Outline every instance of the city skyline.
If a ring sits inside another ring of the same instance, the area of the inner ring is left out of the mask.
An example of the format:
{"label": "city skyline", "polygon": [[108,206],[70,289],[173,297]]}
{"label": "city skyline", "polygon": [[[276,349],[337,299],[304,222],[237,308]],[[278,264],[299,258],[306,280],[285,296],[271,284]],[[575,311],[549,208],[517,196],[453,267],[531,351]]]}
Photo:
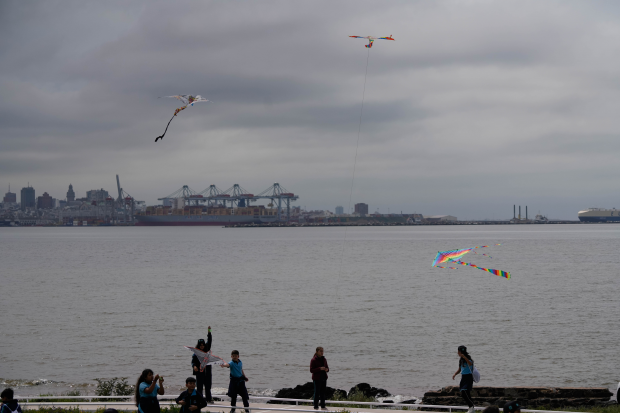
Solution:
{"label": "city skyline", "polygon": [[[390,206],[384,207],[384,211],[380,211],[381,207],[377,206],[372,208],[373,212],[367,203],[355,203],[350,207],[348,212],[344,207],[339,205],[335,207],[331,208],[327,206],[319,206],[312,208],[307,208],[304,203],[300,203],[290,205],[295,208],[301,208],[305,211],[326,211],[338,215],[348,215],[352,214],[371,215],[379,214],[384,215],[406,215],[421,214],[427,216],[441,216],[429,211],[412,211],[394,210],[390,213]],[[77,197],[73,189],[73,185],[69,183],[65,198],[55,197],[50,196],[45,190],[43,197],[48,197],[52,201],[55,208],[66,206],[68,202],[88,202],[97,201],[98,203],[103,202],[109,195],[113,199],[117,199],[117,195],[111,196],[104,188],[87,190],[84,197]],[[472,218],[468,217],[460,220],[510,220],[518,215],[514,211],[516,204],[513,204],[513,216],[502,210],[498,215],[494,214],[492,216]],[[4,195],[3,202],[22,204],[20,199],[17,198],[17,194],[10,192],[10,184],[9,191]],[[38,197],[34,195],[27,197],[35,200],[25,206],[32,209],[35,205],[38,210],[41,196]],[[151,206],[156,206],[167,205],[164,201],[158,200]],[[21,193],[25,190],[34,190],[34,188],[29,182],[27,187],[23,187]],[[537,214],[541,214],[541,210],[537,210],[529,217],[531,218]],[[521,217],[521,205],[519,205],[519,217]],[[7,198],[12,196],[15,200],[13,201]],[[524,205],[526,211],[528,205]],[[526,218],[526,212],[522,215]],[[58,204],[58,202],[63,202],[63,204]],[[47,206],[44,208],[53,208]],[[568,218],[568,220],[577,220]]]}
{"label": "city skyline", "polygon": [[[613,2],[549,1],[455,3],[451,2],[395,1],[389,4],[342,2],[195,3],[154,1],[130,4],[114,1],[104,3],[4,2],[0,16],[0,34],[14,40],[1,46],[0,97],[0,179],[18,189],[28,183],[62,200],[71,182],[79,195],[94,188],[106,188],[115,195],[114,174],[120,174],[125,191],[150,205],[185,184],[199,191],[214,183],[226,189],[235,183],[257,192],[277,181],[301,198],[296,204],[312,209],[332,209],[338,204],[349,210],[357,202],[368,203],[371,209],[455,215],[461,219],[510,218],[513,204],[529,205],[530,211],[561,219],[577,219],[577,212],[590,207],[620,207],[614,168],[620,152],[616,108],[620,103],[617,87],[620,5]],[[161,142],[153,143],[178,105],[160,97],[179,93],[200,94],[213,102],[181,113]],[[396,39],[368,49],[348,35],[391,35]],[[362,93],[365,109],[359,125]],[[364,85],[367,56],[369,73]],[[357,162],[352,186],[354,158]]]}

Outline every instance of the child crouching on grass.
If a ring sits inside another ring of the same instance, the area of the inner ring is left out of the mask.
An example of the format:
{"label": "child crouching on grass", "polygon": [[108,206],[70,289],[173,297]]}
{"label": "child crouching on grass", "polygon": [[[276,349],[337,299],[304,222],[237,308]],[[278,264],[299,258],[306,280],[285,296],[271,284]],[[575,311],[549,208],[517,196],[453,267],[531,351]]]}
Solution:
{"label": "child crouching on grass", "polygon": [[195,413],[199,413],[202,408],[206,407],[207,404],[203,397],[200,393],[196,391],[196,379],[193,377],[188,377],[186,380],[186,384],[187,390],[183,391],[176,399],[176,403],[182,406],[180,413],[187,413],[191,412]]}
{"label": "child crouching on grass", "polygon": [[2,405],[0,409],[0,413],[22,413],[22,410],[18,402],[18,400],[14,399],[14,391],[10,388],[5,388],[0,395],[2,401]]}
{"label": "child crouching on grass", "polygon": [[[233,350],[231,354],[232,361],[222,364],[221,367],[230,367],[230,378],[229,387],[227,395],[231,398],[231,406],[236,406],[236,401],[237,395],[241,396],[245,408],[249,407],[249,396],[245,384],[248,380],[243,370],[243,365],[239,357],[239,351]],[[235,412],[235,408],[231,408],[231,413]],[[246,413],[249,413],[249,409],[245,409]]]}

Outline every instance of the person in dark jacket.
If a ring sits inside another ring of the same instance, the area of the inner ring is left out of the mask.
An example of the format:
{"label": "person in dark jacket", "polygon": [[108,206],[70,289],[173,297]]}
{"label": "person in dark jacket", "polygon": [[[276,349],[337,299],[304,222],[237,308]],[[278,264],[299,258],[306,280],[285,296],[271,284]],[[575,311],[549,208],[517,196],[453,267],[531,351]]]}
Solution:
{"label": "person in dark jacket", "polygon": [[520,413],[521,411],[521,405],[515,400],[516,401],[511,401],[506,403],[503,408],[503,412],[506,413]]}
{"label": "person in dark jacket", "polygon": [[207,406],[207,403],[203,397],[200,393],[196,391],[196,379],[193,377],[188,377],[186,380],[186,384],[187,390],[183,391],[176,399],[176,403],[182,406],[182,407],[179,413],[199,413],[201,409]]}
{"label": "person in dark jacket", "polygon": [[0,408],[0,413],[22,413],[22,410],[19,404],[17,399],[14,399],[14,391],[10,388],[5,388],[0,395],[2,401],[2,405]]}
{"label": "person in dark jacket", "polygon": [[324,355],[324,349],[319,346],[316,350],[315,354],[310,363],[310,371],[312,374],[312,378],[314,385],[314,409],[317,410],[320,402],[321,410],[327,410],[325,405],[326,393],[326,387],[327,373],[329,369],[327,361]]}
{"label": "person in dark jacket", "polygon": [[[212,366],[206,366],[202,372],[200,370],[200,362],[197,356],[193,354],[191,365],[192,363],[193,373],[196,377],[198,394],[199,393],[204,396],[205,400],[210,403],[213,402],[211,391],[212,383]],[[210,351],[212,343],[211,327],[209,325],[206,344],[204,339],[199,339],[196,348],[204,352]],[[204,394],[203,391],[203,386],[204,388]]]}

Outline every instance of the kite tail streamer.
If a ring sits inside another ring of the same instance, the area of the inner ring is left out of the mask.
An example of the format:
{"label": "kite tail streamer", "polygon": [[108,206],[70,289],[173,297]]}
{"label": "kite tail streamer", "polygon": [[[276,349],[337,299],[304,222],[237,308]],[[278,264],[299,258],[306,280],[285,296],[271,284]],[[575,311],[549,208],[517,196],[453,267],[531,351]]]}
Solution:
{"label": "kite tail streamer", "polygon": [[165,130],[164,134],[163,134],[155,139],[155,143],[156,142],[160,139],[163,139],[171,122],[174,118],[176,115],[176,113],[175,113],[168,123]]}
{"label": "kite tail streamer", "polygon": [[476,268],[493,274],[507,279],[510,279],[511,277],[510,273],[502,270],[490,269],[485,268],[469,263],[458,261],[459,262],[454,262],[456,263]]}

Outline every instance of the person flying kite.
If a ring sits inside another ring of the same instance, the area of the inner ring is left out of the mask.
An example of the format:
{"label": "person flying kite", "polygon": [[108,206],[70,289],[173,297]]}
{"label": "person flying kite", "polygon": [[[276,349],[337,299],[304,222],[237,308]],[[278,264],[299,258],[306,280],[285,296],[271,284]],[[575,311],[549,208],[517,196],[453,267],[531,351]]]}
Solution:
{"label": "person flying kite", "polygon": [[194,96],[192,95],[175,95],[173,96],[163,96],[170,98],[175,98],[179,100],[184,103],[184,106],[176,109],[173,116],[168,123],[164,133],[156,138],[155,141],[156,142],[164,137],[171,122],[178,113],[183,110],[187,108],[187,106],[192,106],[196,103],[204,102],[208,102],[210,101],[204,98],[199,95]]}
{"label": "person flying kite", "polygon": [[378,37],[368,36],[350,36],[348,37],[355,38],[368,39],[369,41],[370,42],[366,45],[364,46],[367,48],[371,48],[373,44],[374,41],[379,39],[386,40],[390,40],[394,41],[395,39],[392,38],[392,35],[388,36],[390,37]]}
{"label": "person flying kite", "polygon": [[200,362],[200,371],[202,372],[207,365],[221,365],[225,363],[223,359],[214,355],[213,355],[211,351],[205,352],[193,347],[183,346],[194,353],[198,358]]}
{"label": "person flying kite", "polygon": [[[431,266],[441,268],[457,269],[457,267],[446,267],[438,265],[443,263],[464,265],[476,268],[496,275],[507,279],[511,279],[511,274],[508,272],[500,270],[483,268],[470,263],[462,262],[461,258],[468,253],[473,251],[477,254],[474,250],[480,248],[486,248],[490,246],[487,245],[483,246],[475,247],[464,249],[458,249],[438,252]],[[490,258],[492,258],[486,254],[481,254]],[[494,244],[498,246],[502,244]]]}

